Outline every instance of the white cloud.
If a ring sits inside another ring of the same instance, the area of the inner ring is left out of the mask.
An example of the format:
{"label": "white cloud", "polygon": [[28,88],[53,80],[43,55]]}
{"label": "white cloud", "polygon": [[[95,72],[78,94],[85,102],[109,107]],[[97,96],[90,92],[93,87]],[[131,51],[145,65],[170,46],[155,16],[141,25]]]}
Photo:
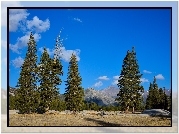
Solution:
{"label": "white cloud", "polygon": [[12,59],[12,63],[15,68],[17,68],[21,67],[24,62],[24,59],[19,56],[19,57],[14,59],[13,61]]}
{"label": "white cloud", "polygon": [[62,59],[63,60],[67,62],[69,62],[72,54],[72,52],[75,56],[76,54],[77,61],[80,61],[80,56],[79,58],[80,50],[81,49],[71,50],[66,50],[65,47],[62,47],[62,53],[60,55]]}
{"label": "white cloud", "polygon": [[164,76],[161,74],[159,74],[154,77],[157,79],[164,80]]}
{"label": "white cloud", "polygon": [[20,28],[24,28],[25,26],[26,21],[27,17],[27,16],[30,14],[26,12],[28,11],[24,9],[10,9],[9,12],[9,31],[12,32],[16,32],[20,26]]}
{"label": "white cloud", "polygon": [[108,80],[110,79],[106,76],[101,76],[97,79],[102,80]]}
{"label": "white cloud", "polygon": [[97,88],[103,85],[103,84],[100,80],[98,83],[97,81],[94,85],[94,87],[98,87]]}
{"label": "white cloud", "polygon": [[27,29],[32,30],[30,31],[34,31],[38,33],[45,32],[47,29],[48,31],[50,27],[50,23],[49,19],[47,19],[44,21],[40,20],[36,15],[35,17],[34,15],[33,20],[27,20]]}
{"label": "white cloud", "polygon": [[149,80],[145,78],[141,78],[140,80],[142,83],[149,82]]}
{"label": "white cloud", "polygon": [[7,24],[7,18],[6,20],[7,16],[7,7],[22,7],[23,6],[20,2],[16,1],[18,2],[12,1],[2,1],[1,4],[1,26],[5,26],[6,28]]}
{"label": "white cloud", "polygon": [[5,49],[7,49],[7,41],[3,40],[1,40],[1,47]]}
{"label": "white cloud", "polygon": [[145,70],[143,70],[144,73],[151,74],[152,72]]}
{"label": "white cloud", "polygon": [[117,80],[115,79],[119,79],[120,76],[116,75],[118,76],[113,76],[113,79]]}
{"label": "white cloud", "polygon": [[118,84],[118,80],[116,78],[114,81],[113,79],[112,85],[117,85]]}
{"label": "white cloud", "polygon": [[74,18],[74,20],[82,23],[81,19],[77,18]]}
{"label": "white cloud", "polygon": [[[80,56],[79,58],[80,50],[79,49],[73,50],[66,50],[65,47],[61,47],[61,53],[59,50],[59,55],[63,61],[68,62],[69,62],[72,54],[72,52],[75,56],[76,54],[77,61],[80,61]],[[49,55],[52,56],[54,54],[54,50],[47,48],[46,48]],[[43,52],[43,48],[41,48],[43,47],[39,48],[39,51],[42,53]]]}
{"label": "white cloud", "polygon": [[[54,50],[52,50],[48,48],[46,48],[47,51],[50,56],[52,56],[54,54]],[[42,47],[40,47],[39,50],[42,54],[44,50],[44,48]]]}
{"label": "white cloud", "polygon": [[113,80],[114,79],[112,83],[112,85],[117,85],[118,83],[119,77],[121,76],[115,75],[117,76],[113,76]]}
{"label": "white cloud", "polygon": [[[14,52],[18,54],[20,54],[19,49],[24,49],[22,48],[26,47],[30,37],[30,32],[27,33],[27,34],[19,38],[18,36],[17,41],[13,46],[13,44],[9,44],[9,48]],[[38,42],[39,40],[40,38],[41,40],[41,35],[36,33],[35,32],[34,37],[35,41]]]}
{"label": "white cloud", "polygon": [[[21,37],[18,37],[16,43],[14,44],[9,44],[11,50],[16,53],[19,54],[20,54],[19,50],[22,49],[27,46],[28,40],[29,42],[30,32],[32,32],[34,33],[34,38],[36,42],[38,42],[40,38],[41,40],[41,35],[38,33],[46,32],[50,27],[50,23],[49,19],[44,20],[44,21],[39,19],[37,16],[34,16],[32,20],[27,20],[27,16],[30,14],[26,12],[28,11],[24,9],[11,9],[9,12],[9,30],[10,32],[14,32],[18,30],[19,28],[24,34],[25,32],[25,35]],[[17,4],[15,5],[21,5],[19,4],[21,3]]]}

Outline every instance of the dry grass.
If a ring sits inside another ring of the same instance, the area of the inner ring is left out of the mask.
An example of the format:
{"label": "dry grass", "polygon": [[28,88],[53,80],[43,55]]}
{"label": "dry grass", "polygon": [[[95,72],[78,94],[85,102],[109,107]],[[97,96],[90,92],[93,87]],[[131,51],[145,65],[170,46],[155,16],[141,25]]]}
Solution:
{"label": "dry grass", "polygon": [[110,115],[102,117],[99,115],[92,115],[88,114],[83,116],[82,115],[58,114],[28,114],[30,115],[24,114],[10,114],[9,118],[9,125],[12,126],[171,126],[171,118],[168,118],[154,117],[137,115],[133,116],[129,114],[127,115],[123,114],[119,115]]}

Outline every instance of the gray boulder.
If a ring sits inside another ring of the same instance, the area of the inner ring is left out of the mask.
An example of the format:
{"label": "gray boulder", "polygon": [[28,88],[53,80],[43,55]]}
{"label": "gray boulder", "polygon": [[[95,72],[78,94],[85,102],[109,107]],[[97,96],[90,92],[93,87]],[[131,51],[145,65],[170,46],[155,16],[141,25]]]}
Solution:
{"label": "gray boulder", "polygon": [[170,116],[170,112],[162,109],[147,109],[149,110],[145,110],[141,113],[143,114],[147,114],[151,116]]}

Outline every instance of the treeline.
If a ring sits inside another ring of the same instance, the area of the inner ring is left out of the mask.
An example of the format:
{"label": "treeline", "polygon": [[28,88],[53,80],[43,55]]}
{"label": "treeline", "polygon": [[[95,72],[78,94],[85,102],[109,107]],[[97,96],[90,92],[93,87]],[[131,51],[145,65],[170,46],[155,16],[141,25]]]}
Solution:
{"label": "treeline", "polygon": [[75,112],[82,110],[98,110],[102,109],[108,111],[112,110],[115,111],[120,110],[128,112],[131,109],[134,113],[136,109],[137,110],[144,110],[144,108],[154,108],[171,109],[171,97],[166,96],[162,89],[158,89],[155,77],[153,84],[150,84],[149,93],[146,104],[144,103],[142,95],[145,89],[141,85],[141,80],[142,75],[139,70],[139,66],[137,62],[136,53],[133,47],[131,52],[127,50],[127,54],[123,61],[121,73],[118,82],[119,92],[116,99],[119,105],[115,106],[110,105],[108,106],[99,106],[94,102],[86,102],[84,99],[84,89],[81,85],[82,83],[82,79],[79,72],[77,60],[75,55],[73,53],[71,56],[68,69],[65,92],[63,100],[61,97],[58,86],[61,85],[62,81],[60,77],[63,75],[63,68],[60,57],[62,44],[58,36],[55,45],[55,50],[53,58],[50,57],[45,47],[39,61],[41,62],[37,63],[37,56],[36,43],[34,39],[32,32],[28,44],[26,56],[22,65],[19,79],[17,85],[17,91],[14,96],[10,95],[9,98],[10,103],[9,108],[12,109],[18,109],[20,113],[44,113],[50,110],[59,110],[57,111],[70,110]]}
{"label": "treeline", "polygon": [[171,105],[172,96],[170,92],[170,96],[167,96],[165,92],[165,86],[162,90],[162,88],[158,88],[158,86],[156,82],[156,78],[154,76],[154,79],[153,83],[150,83],[149,92],[148,90],[149,94],[146,100],[146,104],[145,108],[148,109],[163,109],[171,111],[172,106]]}

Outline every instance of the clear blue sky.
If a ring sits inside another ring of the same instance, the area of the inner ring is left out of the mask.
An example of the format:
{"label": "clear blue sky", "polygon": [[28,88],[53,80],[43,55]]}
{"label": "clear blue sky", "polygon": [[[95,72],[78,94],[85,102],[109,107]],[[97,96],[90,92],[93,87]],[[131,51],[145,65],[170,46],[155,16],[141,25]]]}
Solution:
{"label": "clear blue sky", "polygon": [[[98,90],[112,85],[115,86],[116,76],[120,75],[122,64],[127,51],[132,49],[134,45],[137,55],[140,72],[143,74],[142,79],[142,84],[147,91],[150,83],[153,81],[153,77],[156,76],[159,87],[165,87],[170,90],[171,84],[171,25],[170,21],[171,19],[170,10],[164,9],[125,9],[99,10],[95,9],[78,10],[74,9],[74,10],[61,9],[57,10],[47,9],[40,10],[34,9],[27,9],[29,10],[14,11],[10,12],[10,51],[9,49],[10,57],[10,86],[14,87],[17,83],[19,76],[20,69],[19,67],[23,62],[26,53],[27,47],[26,43],[29,37],[28,35],[31,30],[33,32],[37,41],[38,58],[41,54],[41,47],[45,47],[49,48],[49,54],[53,55],[52,49],[54,48],[55,43],[55,39],[61,30],[61,39],[63,39],[64,51],[64,55],[62,60],[64,75],[61,79],[63,80],[62,85],[60,85],[60,93],[64,93],[65,82],[67,75],[69,55],[74,51],[79,59],[78,63],[79,67],[79,71],[82,78],[82,85],[85,89],[89,87],[93,87]],[[80,53],[76,53],[78,49]]]}

